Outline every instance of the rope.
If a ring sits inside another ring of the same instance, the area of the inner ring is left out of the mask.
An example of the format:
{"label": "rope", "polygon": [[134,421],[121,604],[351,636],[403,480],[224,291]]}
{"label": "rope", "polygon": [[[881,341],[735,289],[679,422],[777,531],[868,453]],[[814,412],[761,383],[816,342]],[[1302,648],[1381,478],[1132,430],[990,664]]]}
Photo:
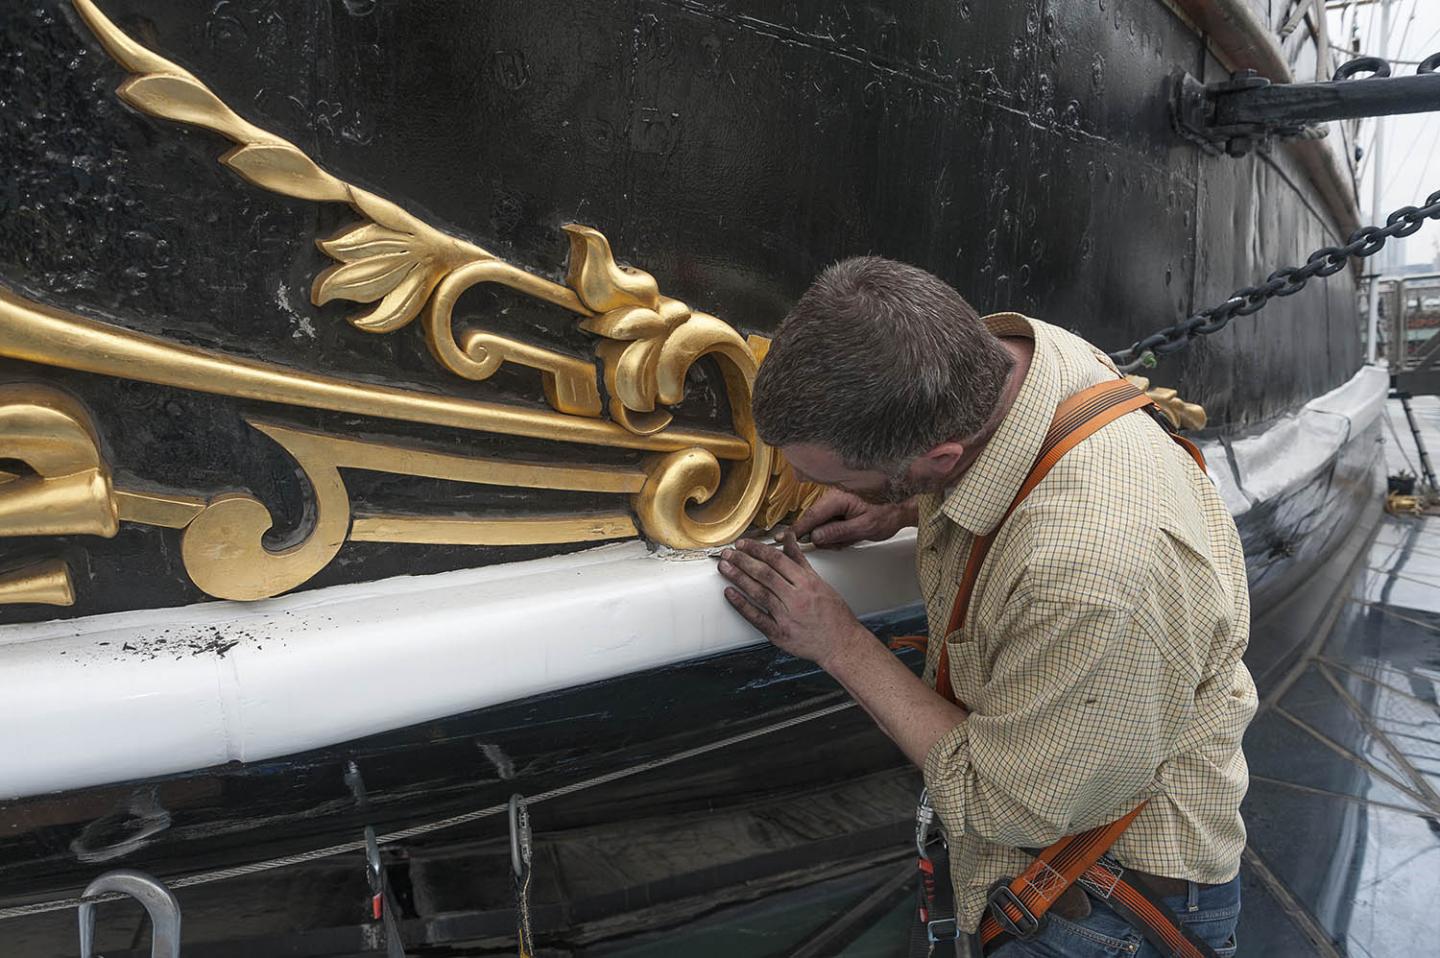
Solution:
{"label": "rope", "polygon": [[[853,699],[756,729],[543,792],[525,801],[528,806],[559,798],[703,755],[835,714],[856,707]],[[185,876],[168,883],[168,888],[177,889],[203,885],[261,873],[365,849],[366,841],[362,838],[288,856]],[[387,845],[506,813],[509,807],[509,801],[381,835],[376,841],[381,845]],[[111,893],[97,896],[59,899],[0,909],[0,921],[77,907],[81,904],[122,899],[124,895]]]}

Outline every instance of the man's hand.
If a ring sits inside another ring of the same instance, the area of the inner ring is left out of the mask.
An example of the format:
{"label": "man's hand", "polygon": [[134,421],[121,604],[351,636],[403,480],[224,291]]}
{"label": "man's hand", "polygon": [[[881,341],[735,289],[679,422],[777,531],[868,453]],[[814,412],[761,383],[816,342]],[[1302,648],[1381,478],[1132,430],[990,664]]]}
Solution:
{"label": "man's hand", "polygon": [[802,552],[793,533],[784,534],[783,551],[752,540],[742,540],[722,553],[719,570],[733,585],[725,590],[726,598],[746,620],[784,651],[826,667],[828,662],[851,646],[858,637],[875,643],[839,594],[815,572]]}
{"label": "man's hand", "polygon": [[777,646],[794,655],[816,662],[846,689],[917,766],[924,767],[928,753],[944,734],[967,718],[967,711],[936,694],[861,625],[842,598],[811,567],[792,532],[783,536],[783,551],[744,539],[723,553],[719,571],[733,584],[725,589],[726,598],[739,613]]}
{"label": "man's hand", "polygon": [[870,503],[851,493],[832,488],[826,490],[801,516],[791,527],[797,537],[808,535],[817,547],[836,548],[862,541],[883,541],[893,536],[901,529],[917,523],[917,508],[914,500],[892,505]]}

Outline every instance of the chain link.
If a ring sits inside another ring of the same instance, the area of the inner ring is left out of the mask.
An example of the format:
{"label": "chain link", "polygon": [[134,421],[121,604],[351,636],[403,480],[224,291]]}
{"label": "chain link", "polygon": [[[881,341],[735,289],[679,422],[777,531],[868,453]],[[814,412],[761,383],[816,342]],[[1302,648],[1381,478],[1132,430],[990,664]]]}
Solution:
{"label": "chain link", "polygon": [[1121,371],[1127,373],[1155,366],[1159,357],[1182,351],[1197,337],[1211,335],[1222,330],[1237,316],[1251,315],[1264,308],[1271,299],[1293,295],[1303,289],[1311,278],[1329,276],[1345,268],[1351,258],[1365,258],[1380,252],[1388,239],[1412,235],[1428,220],[1440,220],[1440,190],[1427,197],[1424,206],[1407,206],[1390,213],[1384,227],[1367,226],[1355,231],[1345,245],[1324,247],[1312,253],[1303,266],[1282,268],[1274,272],[1261,284],[1238,289],[1222,303],[1199,311],[1181,322],[1160,330],[1109,356]]}

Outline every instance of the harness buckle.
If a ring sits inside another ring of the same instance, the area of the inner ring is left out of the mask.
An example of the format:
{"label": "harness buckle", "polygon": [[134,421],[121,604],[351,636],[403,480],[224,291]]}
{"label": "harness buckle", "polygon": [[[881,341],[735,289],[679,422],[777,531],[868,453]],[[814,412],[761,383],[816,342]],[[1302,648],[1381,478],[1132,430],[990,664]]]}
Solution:
{"label": "harness buckle", "polygon": [[[990,913],[1005,931],[1017,939],[1023,941],[1030,939],[1040,932],[1043,927],[1045,916],[1037,917],[1010,887],[1008,880],[1002,878],[993,885],[987,897],[987,903]],[[1006,910],[1007,905],[1019,912],[1021,917],[1017,920],[1012,918]]]}
{"label": "harness buckle", "polygon": [[930,943],[951,942],[956,940],[961,936],[957,918],[953,917],[936,919],[926,923],[927,936]]}

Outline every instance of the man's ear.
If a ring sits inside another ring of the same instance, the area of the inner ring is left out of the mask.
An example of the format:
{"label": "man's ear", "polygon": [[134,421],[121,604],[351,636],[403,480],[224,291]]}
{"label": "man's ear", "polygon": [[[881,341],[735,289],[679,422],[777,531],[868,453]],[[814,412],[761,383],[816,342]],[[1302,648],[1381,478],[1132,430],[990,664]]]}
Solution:
{"label": "man's ear", "polygon": [[910,469],[910,478],[921,481],[931,481],[950,477],[966,451],[966,447],[958,442],[946,442],[937,445],[914,459]]}

